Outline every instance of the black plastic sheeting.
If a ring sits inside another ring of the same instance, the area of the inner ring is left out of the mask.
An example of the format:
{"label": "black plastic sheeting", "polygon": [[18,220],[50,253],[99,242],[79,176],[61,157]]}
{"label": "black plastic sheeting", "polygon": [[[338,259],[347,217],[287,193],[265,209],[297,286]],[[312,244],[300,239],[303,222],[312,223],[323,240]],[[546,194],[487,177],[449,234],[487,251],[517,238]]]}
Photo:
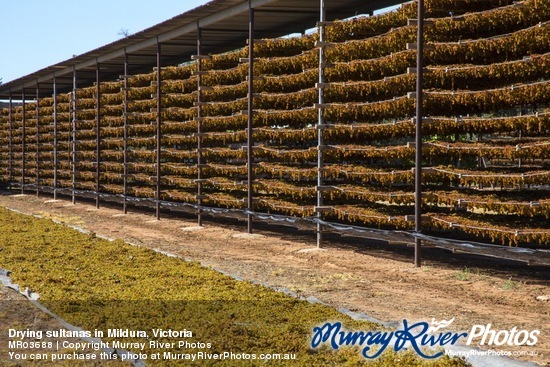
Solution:
{"label": "black plastic sheeting", "polygon": [[[384,230],[324,221],[316,217],[294,217],[275,214],[261,213],[240,209],[231,209],[200,206],[193,204],[168,201],[159,201],[160,207],[166,210],[196,215],[199,210],[205,215],[242,220],[246,220],[249,214],[256,219],[267,223],[287,225],[298,229],[315,230],[318,223],[326,230],[335,232],[343,236],[347,236],[378,240],[409,245],[413,245],[416,237],[423,239],[423,247],[433,247],[448,250],[454,253],[459,253],[484,256],[521,262],[535,266],[550,266],[550,250],[540,249],[532,249],[521,247],[511,247],[437,237],[411,231],[397,230]],[[139,198],[128,196],[103,193],[87,190],[74,190],[75,195],[82,198],[94,199],[98,196],[106,202],[129,203],[137,207],[143,207],[152,208],[156,206],[156,199],[150,198]],[[72,195],[72,188],[64,188],[55,190],[61,194]],[[40,186],[42,192],[54,193],[53,187]],[[35,184],[24,185],[27,189],[36,188]]]}

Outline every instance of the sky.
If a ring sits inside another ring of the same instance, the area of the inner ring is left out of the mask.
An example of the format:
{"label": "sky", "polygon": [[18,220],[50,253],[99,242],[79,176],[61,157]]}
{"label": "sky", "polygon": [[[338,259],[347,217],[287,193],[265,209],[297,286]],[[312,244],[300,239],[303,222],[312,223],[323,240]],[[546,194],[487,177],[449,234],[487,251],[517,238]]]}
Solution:
{"label": "sky", "polygon": [[1,54],[0,59],[0,78],[5,83],[41,69],[123,38],[119,33],[123,29],[133,34],[208,2],[207,0],[16,0],[2,0],[0,7],[0,26],[4,35],[0,39]]}
{"label": "sky", "polygon": [[0,39],[0,78],[5,83],[44,68],[58,63],[123,38],[120,32],[126,29],[131,35],[208,2],[208,0],[1,0],[0,25],[4,35]]}

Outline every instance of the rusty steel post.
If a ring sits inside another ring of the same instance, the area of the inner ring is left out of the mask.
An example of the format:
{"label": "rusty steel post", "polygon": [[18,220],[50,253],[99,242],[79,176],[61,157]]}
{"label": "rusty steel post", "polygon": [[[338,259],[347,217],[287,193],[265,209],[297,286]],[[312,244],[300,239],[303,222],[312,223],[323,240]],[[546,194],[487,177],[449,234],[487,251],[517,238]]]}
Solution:
{"label": "rusty steel post", "polygon": [[73,108],[72,129],[71,159],[71,200],[72,204],[76,203],[75,195],[76,185],[76,148],[77,140],[76,142],[77,134],[76,136],[77,116],[77,75],[76,68],[73,68],[73,87],[72,104]]}
{"label": "rusty steel post", "polygon": [[36,116],[35,114],[36,120],[36,177],[36,196],[39,197],[40,193],[40,135],[40,108],[39,110],[40,97],[39,92],[40,94],[39,84],[37,80],[36,85],[36,103],[35,110]]}
{"label": "rusty steel post", "polygon": [[22,153],[21,178],[21,194],[24,194],[25,184],[25,160],[26,130],[26,119],[25,92],[23,87],[22,96],[22,145],[21,149]]}
{"label": "rusty steel post", "polygon": [[254,10],[252,7],[251,1],[249,1],[249,33],[248,82],[248,111],[247,134],[247,174],[248,178],[247,183],[247,209],[249,213],[247,216],[247,231],[250,235],[253,231],[253,215],[249,212],[253,211],[253,161],[253,120],[253,96],[254,90],[253,86],[254,78],[254,27],[255,27]]}
{"label": "rusty steel post", "polygon": [[57,106],[57,91],[56,78],[54,74],[53,83],[53,110],[54,136],[53,159],[53,180],[54,200],[57,200],[58,168],[58,130],[57,132],[58,127],[58,123],[57,119],[58,115]]}
{"label": "rusty steel post", "polygon": [[9,174],[9,181],[10,189],[12,184],[13,178],[13,99],[11,91],[10,90],[9,97],[9,111],[8,109],[9,117],[9,163],[8,161],[9,168],[8,166]]}
{"label": "rusty steel post", "polygon": [[[318,139],[317,152],[318,156],[317,163],[317,207],[320,208],[323,206],[323,193],[322,189],[323,183],[323,167],[324,163],[323,158],[323,152],[322,148],[324,144],[323,132],[324,118],[323,106],[325,102],[323,85],[325,80],[324,75],[325,54],[323,45],[325,41],[325,28],[324,24],[326,17],[325,0],[320,0],[320,15],[319,38],[320,45],[319,50],[319,57],[318,80],[319,84],[318,93],[318,102],[319,106],[318,111],[318,124],[317,129]],[[317,232],[316,230],[317,247],[321,247],[323,239],[322,226],[320,222],[317,222]],[[317,211],[317,217],[320,221],[322,218],[322,211]]]}
{"label": "rusty steel post", "polygon": [[[418,0],[417,33],[417,69],[416,92],[416,126],[415,149],[415,233],[418,235],[422,233],[422,225],[421,221],[422,209],[422,138],[423,102],[423,69],[424,59],[423,55],[424,47],[424,39],[423,35],[424,21],[424,0]],[[416,267],[421,267],[421,239],[415,236],[415,241],[414,262]]]}
{"label": "rusty steel post", "polygon": [[101,130],[101,117],[100,113],[101,105],[100,75],[100,63],[97,63],[96,68],[96,126],[96,208],[99,209],[100,205],[100,178],[101,170],[100,172],[101,150],[100,134]]}
{"label": "rusty steel post", "polygon": [[162,119],[161,112],[162,105],[161,100],[162,96],[161,94],[162,90],[161,85],[162,80],[161,77],[161,43],[157,40],[157,118],[156,141],[157,145],[156,154],[156,216],[157,220],[160,220],[160,211],[161,189],[161,125]]}
{"label": "rusty steel post", "polygon": [[203,203],[203,174],[202,167],[204,159],[202,152],[202,89],[203,91],[202,81],[202,31],[197,22],[197,59],[196,57],[197,65],[197,203],[198,207],[197,216],[197,223],[199,227],[203,225],[202,207]]}
{"label": "rusty steel post", "polygon": [[124,113],[123,142],[123,213],[127,215],[127,197],[128,193],[127,186],[128,169],[127,165],[128,161],[128,89],[129,85],[128,80],[128,55],[125,50],[124,69]]}

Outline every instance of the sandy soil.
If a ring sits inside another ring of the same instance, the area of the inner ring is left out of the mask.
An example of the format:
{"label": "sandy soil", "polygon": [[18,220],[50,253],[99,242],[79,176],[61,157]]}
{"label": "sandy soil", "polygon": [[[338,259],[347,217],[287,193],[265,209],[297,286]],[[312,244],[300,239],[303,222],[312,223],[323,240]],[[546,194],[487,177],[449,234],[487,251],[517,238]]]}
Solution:
{"label": "sandy soil", "polygon": [[414,268],[412,249],[373,241],[342,239],[334,236],[322,250],[315,249],[314,237],[310,234],[296,231],[280,231],[263,224],[251,235],[246,234],[244,225],[232,222],[206,222],[204,227],[198,227],[193,219],[165,215],[159,222],[149,213],[134,211],[125,216],[117,206],[103,206],[98,210],[90,203],[77,202],[74,206],[67,200],[53,202],[50,197],[0,195],[0,205],[28,213],[38,214],[87,229],[111,238],[122,238],[132,243],[166,251],[204,264],[245,279],[275,287],[283,287],[304,297],[313,296],[335,307],[365,313],[383,322],[423,321],[456,319],[450,329],[469,331],[473,325],[491,323],[494,330],[518,328],[528,330],[541,329],[538,345],[518,348],[506,346],[501,350],[537,351],[538,355],[517,357],[550,367],[550,301],[536,300],[540,296],[550,295],[550,269],[525,265],[508,261],[454,254],[439,249],[425,249],[422,268]]}

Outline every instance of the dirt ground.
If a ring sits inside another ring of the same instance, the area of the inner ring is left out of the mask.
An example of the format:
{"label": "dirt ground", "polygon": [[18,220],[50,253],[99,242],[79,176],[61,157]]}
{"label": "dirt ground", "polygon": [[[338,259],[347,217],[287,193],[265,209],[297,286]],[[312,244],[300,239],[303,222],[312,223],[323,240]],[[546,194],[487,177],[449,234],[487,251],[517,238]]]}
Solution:
{"label": "dirt ground", "polygon": [[425,249],[423,267],[415,268],[413,264],[413,250],[404,246],[388,245],[382,242],[334,237],[320,250],[315,249],[314,236],[308,233],[271,228],[264,224],[251,235],[246,234],[246,226],[235,222],[205,221],[204,227],[197,227],[195,219],[165,215],[158,222],[151,213],[132,210],[125,216],[118,206],[103,204],[99,211],[93,204],[79,201],[73,206],[69,200],[52,201],[49,196],[39,197],[28,195],[0,195],[0,205],[27,213],[38,214],[86,229],[111,238],[121,238],[131,243],[165,251],[242,278],[274,287],[282,287],[305,297],[312,296],[332,306],[366,314],[384,322],[444,320],[456,318],[450,329],[458,331],[468,331],[476,324],[492,324],[492,330],[511,329],[541,330],[537,346],[516,348],[508,346],[493,349],[538,352],[536,356],[515,357],[550,367],[550,301],[539,300],[540,296],[550,296],[550,268],[532,267],[514,262],[456,254],[437,249]]}

